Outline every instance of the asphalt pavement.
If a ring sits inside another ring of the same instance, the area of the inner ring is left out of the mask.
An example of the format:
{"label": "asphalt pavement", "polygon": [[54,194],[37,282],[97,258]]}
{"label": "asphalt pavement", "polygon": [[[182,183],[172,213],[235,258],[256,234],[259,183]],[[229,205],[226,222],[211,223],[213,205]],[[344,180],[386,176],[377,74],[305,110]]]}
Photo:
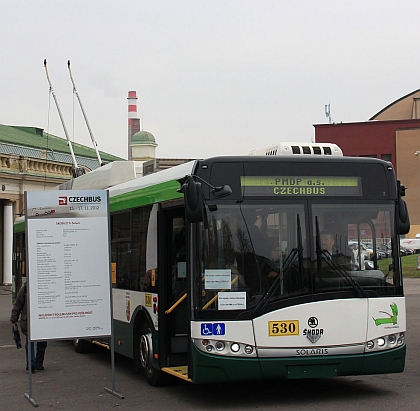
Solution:
{"label": "asphalt pavement", "polygon": [[[408,347],[405,373],[371,376],[356,376],[322,379],[250,382],[243,382],[227,384],[195,385],[176,379],[168,386],[158,388],[149,386],[143,377],[134,372],[131,360],[115,355],[115,379],[112,379],[111,359],[110,352],[99,347],[89,354],[76,354],[70,341],[49,341],[44,364],[45,370],[32,373],[32,397],[39,409],[52,410],[68,410],[103,411],[119,409],[130,410],[177,410],[181,411],[214,410],[234,411],[283,409],[289,411],[327,411],[365,409],[372,411],[387,409],[412,410],[420,409],[418,390],[420,383],[420,358],[417,351],[420,341],[420,330],[418,326],[420,307],[420,279],[406,279],[405,286],[407,299]],[[12,302],[11,292],[6,287],[0,287],[0,411],[29,410],[35,408],[24,395],[29,393],[30,380],[26,365],[24,348],[17,350],[13,340],[9,318]],[[113,389],[123,396],[123,400],[107,392],[105,388]]]}

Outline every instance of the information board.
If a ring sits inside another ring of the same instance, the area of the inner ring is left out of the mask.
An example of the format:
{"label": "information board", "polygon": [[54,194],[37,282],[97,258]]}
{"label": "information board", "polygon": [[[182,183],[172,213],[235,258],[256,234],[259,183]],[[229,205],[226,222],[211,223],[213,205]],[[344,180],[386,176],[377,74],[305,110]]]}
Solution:
{"label": "information board", "polygon": [[65,339],[111,335],[111,297],[108,192],[103,190],[55,190],[26,192],[25,197],[30,319],[30,336],[32,341],[51,339]]}

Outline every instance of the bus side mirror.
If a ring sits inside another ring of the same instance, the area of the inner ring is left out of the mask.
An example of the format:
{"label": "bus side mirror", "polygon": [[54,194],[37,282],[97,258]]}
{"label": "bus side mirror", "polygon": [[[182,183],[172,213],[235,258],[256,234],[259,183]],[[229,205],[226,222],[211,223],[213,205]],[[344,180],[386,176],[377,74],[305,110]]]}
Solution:
{"label": "bus side mirror", "polygon": [[215,188],[211,190],[212,193],[214,198],[222,198],[230,195],[231,193],[232,195],[232,190],[230,186],[228,185],[221,185],[223,186],[213,187]]}
{"label": "bus side mirror", "polygon": [[203,203],[203,198],[202,187],[200,182],[196,182],[192,177],[189,177],[180,181],[182,185],[178,191],[184,194],[185,206],[185,210],[186,220],[190,223],[195,223],[202,222],[204,218]]}
{"label": "bus side mirror", "polygon": [[400,197],[399,196],[398,202],[399,218],[399,222],[398,226],[399,230],[399,234],[407,234],[410,230],[410,223],[407,206],[404,200]]}

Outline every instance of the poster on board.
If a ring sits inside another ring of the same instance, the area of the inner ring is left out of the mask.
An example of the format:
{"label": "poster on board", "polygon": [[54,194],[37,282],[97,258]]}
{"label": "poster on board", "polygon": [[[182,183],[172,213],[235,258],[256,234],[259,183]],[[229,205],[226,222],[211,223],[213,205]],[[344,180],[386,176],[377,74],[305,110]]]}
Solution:
{"label": "poster on board", "polygon": [[26,192],[25,198],[30,320],[30,336],[32,341],[51,339],[67,339],[84,337],[111,336],[111,300],[108,192],[104,190],[53,190]]}

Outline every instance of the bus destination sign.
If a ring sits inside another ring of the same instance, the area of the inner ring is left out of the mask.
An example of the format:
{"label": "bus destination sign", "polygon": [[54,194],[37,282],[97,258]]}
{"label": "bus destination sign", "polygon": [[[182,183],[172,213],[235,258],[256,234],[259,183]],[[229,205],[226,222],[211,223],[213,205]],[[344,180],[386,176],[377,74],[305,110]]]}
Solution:
{"label": "bus destination sign", "polygon": [[244,196],[337,196],[362,196],[362,190],[360,177],[334,176],[241,176],[241,185]]}

